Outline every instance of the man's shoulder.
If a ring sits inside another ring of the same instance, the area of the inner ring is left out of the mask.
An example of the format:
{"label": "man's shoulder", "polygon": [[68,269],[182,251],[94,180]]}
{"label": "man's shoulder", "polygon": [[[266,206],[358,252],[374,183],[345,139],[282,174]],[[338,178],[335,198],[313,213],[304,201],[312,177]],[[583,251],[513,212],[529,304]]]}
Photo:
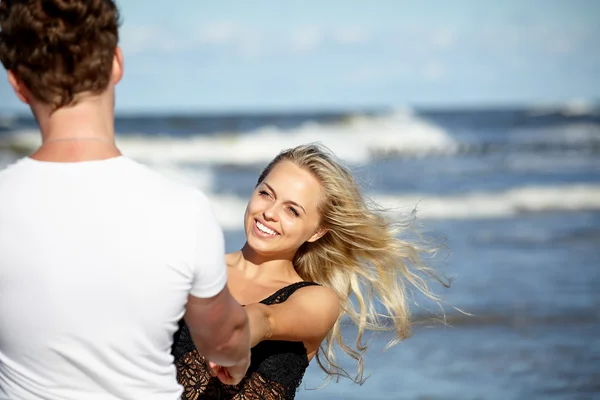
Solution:
{"label": "man's shoulder", "polygon": [[172,205],[184,203],[192,204],[195,208],[204,209],[210,206],[210,201],[207,195],[198,188],[190,184],[164,174],[149,166],[133,160],[129,160],[129,167],[137,170],[137,174],[144,181],[147,186],[152,188],[158,195],[163,197],[165,201],[171,202]]}
{"label": "man's shoulder", "polygon": [[16,172],[17,171],[24,165],[27,158],[21,158],[7,164],[3,167],[0,168],[0,179],[11,174]]}

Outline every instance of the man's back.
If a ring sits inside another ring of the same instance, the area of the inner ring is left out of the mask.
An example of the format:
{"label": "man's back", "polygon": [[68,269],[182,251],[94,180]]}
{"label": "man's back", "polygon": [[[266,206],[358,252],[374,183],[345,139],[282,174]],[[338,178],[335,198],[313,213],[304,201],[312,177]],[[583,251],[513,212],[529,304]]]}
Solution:
{"label": "man's back", "polygon": [[[169,182],[146,168],[124,157],[115,157],[107,160],[72,163],[52,163],[26,158],[0,173],[0,398],[21,399],[177,399],[181,393],[169,351],[177,323],[184,313],[189,292],[200,297],[215,296],[227,284],[222,234],[204,196],[198,191]],[[206,267],[198,268],[199,256],[206,257]]]}

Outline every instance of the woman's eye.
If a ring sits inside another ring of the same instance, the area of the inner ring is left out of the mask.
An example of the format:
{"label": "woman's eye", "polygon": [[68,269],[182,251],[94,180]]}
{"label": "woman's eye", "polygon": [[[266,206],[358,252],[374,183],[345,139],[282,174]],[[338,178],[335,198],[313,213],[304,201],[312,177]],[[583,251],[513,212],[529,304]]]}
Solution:
{"label": "woman's eye", "polygon": [[259,190],[259,195],[262,196],[269,196],[269,193],[263,190],[261,190],[260,192]]}
{"label": "woman's eye", "polygon": [[289,207],[290,212],[295,216],[298,217],[299,215],[299,214],[293,207]]}

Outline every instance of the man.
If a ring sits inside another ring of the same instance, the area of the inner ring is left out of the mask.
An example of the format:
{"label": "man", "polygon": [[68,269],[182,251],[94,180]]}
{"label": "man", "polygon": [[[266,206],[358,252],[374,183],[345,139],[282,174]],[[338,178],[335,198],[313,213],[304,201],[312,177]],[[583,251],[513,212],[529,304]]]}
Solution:
{"label": "man", "polygon": [[0,0],[0,59],[8,72],[8,79],[18,97],[29,105],[41,131],[42,143],[38,150],[0,172],[0,399],[178,399],[181,394],[170,349],[178,321],[184,316],[200,353],[224,368],[218,376],[229,383],[239,383],[249,365],[250,343],[247,314],[227,291],[223,236],[204,194],[169,181],[122,155],[114,143],[114,88],[123,75],[123,59],[118,43],[119,12],[112,0]]}

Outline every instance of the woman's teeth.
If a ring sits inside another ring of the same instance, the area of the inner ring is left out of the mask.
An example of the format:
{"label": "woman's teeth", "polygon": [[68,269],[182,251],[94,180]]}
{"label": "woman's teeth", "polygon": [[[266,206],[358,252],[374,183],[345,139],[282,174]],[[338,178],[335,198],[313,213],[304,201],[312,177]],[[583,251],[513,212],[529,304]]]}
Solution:
{"label": "woman's teeth", "polygon": [[278,233],[267,227],[258,221],[256,221],[256,224],[259,230],[270,235],[275,235]]}

